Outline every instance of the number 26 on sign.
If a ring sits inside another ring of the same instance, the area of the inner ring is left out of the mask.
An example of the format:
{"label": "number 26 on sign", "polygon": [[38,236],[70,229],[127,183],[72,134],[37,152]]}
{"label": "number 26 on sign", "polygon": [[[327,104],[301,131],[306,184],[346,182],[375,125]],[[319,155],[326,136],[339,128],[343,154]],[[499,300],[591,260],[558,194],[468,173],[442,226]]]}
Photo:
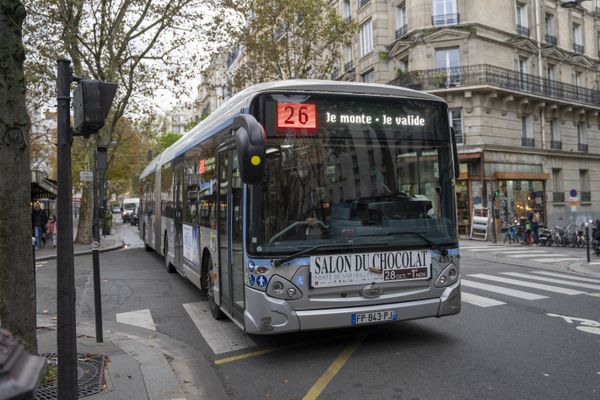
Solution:
{"label": "number 26 on sign", "polygon": [[316,112],[316,104],[290,103],[277,103],[277,127],[281,128],[317,129]]}

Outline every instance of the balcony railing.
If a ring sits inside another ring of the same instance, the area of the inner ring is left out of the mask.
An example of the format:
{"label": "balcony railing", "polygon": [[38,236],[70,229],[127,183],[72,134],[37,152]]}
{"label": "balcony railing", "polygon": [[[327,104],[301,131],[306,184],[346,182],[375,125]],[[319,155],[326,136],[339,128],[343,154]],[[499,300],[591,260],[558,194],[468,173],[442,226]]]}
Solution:
{"label": "balcony railing", "polygon": [[477,86],[485,85],[563,100],[596,106],[600,103],[600,90],[580,87],[540,77],[486,64],[437,69],[410,71],[390,82],[392,84],[403,86],[419,90],[433,90],[441,88]]}
{"label": "balcony railing", "polygon": [[584,47],[583,45],[574,43],[573,46],[573,51],[576,53],[583,54],[584,52]]}
{"label": "balcony railing", "polygon": [[585,202],[591,202],[591,192],[589,191],[584,191],[580,192],[580,199],[582,203]]}
{"label": "balcony railing", "polygon": [[584,152],[587,153],[588,151],[588,144],[579,143],[578,145],[578,149],[580,152]]}
{"label": "balcony railing", "polygon": [[358,8],[361,8],[369,3],[370,0],[358,0]]}
{"label": "balcony railing", "polygon": [[535,147],[535,140],[534,138],[526,137],[522,137],[522,146],[525,147]]}
{"label": "balcony railing", "polygon": [[460,20],[460,17],[458,13],[455,13],[451,14],[447,14],[433,15],[432,18],[432,25],[437,27],[438,26],[445,26],[458,24]]}
{"label": "balcony railing", "polygon": [[399,39],[405,35],[407,35],[406,34],[408,30],[407,24],[404,24],[402,27],[398,28],[395,32],[395,38],[398,39]]}
{"label": "balcony railing", "polygon": [[344,64],[344,72],[349,72],[353,70],[353,62],[352,60]]}
{"label": "balcony railing", "polygon": [[562,150],[562,141],[556,140],[551,140],[550,146],[551,144],[551,149],[556,150]]}
{"label": "balcony railing", "polygon": [[516,30],[519,35],[529,37],[530,33],[530,31],[529,27],[517,24],[516,26]]}
{"label": "balcony railing", "polygon": [[553,192],[553,203],[564,203],[565,199],[565,193],[563,192]]}
{"label": "balcony railing", "polygon": [[557,46],[557,37],[553,35],[546,34],[545,37],[545,42],[553,46]]}

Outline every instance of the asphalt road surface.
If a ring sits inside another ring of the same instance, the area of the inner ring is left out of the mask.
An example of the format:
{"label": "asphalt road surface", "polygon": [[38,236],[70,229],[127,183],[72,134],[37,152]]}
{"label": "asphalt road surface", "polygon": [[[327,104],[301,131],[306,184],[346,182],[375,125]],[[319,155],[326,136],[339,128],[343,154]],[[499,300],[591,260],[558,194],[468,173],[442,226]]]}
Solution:
{"label": "asphalt road surface", "polygon": [[[476,253],[462,252],[463,308],[459,315],[440,319],[429,319],[357,328],[275,336],[247,336],[230,321],[213,321],[208,313],[205,296],[179,275],[166,273],[161,257],[153,252],[145,252],[132,227],[124,233],[129,248],[102,255],[103,320],[125,325],[133,325],[164,334],[183,342],[203,353],[210,360],[226,391],[232,399],[446,399],[600,399],[600,279],[585,278],[573,273],[536,269],[479,261]],[[93,320],[93,304],[90,293],[84,291],[80,315],[82,321]],[[77,259],[77,270],[88,271],[86,257]]]}

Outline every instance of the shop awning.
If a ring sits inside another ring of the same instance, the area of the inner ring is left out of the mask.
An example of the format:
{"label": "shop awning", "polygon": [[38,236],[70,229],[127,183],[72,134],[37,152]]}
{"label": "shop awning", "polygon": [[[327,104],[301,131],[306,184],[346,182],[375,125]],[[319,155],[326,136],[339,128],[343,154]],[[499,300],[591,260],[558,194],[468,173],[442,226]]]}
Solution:
{"label": "shop awning", "polygon": [[56,181],[52,180],[47,177],[47,174],[42,171],[32,171],[31,192],[31,197],[32,201],[44,198],[51,199],[55,199],[57,195],[57,185]]}

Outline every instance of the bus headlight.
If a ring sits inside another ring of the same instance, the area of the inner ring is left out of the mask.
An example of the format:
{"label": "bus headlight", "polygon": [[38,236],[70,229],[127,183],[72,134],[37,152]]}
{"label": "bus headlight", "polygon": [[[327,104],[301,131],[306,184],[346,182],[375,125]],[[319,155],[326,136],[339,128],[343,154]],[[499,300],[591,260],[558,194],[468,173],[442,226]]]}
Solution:
{"label": "bus headlight", "polygon": [[458,268],[454,263],[450,263],[440,274],[436,280],[434,284],[435,287],[444,287],[449,286],[453,284],[457,281],[459,277]]}
{"label": "bus headlight", "polygon": [[286,279],[278,275],[274,275],[271,279],[267,287],[266,293],[270,296],[281,299],[288,300],[294,300],[298,299],[302,297],[302,292],[293,283]]}

